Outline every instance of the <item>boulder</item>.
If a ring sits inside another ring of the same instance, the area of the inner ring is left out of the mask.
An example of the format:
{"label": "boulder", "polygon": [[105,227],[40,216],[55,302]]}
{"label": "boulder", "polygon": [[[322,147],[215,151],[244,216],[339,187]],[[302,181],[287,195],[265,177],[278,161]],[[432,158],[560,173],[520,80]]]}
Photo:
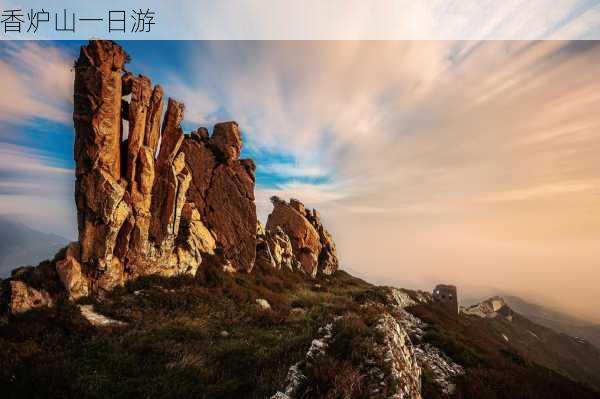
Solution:
{"label": "boulder", "polygon": [[271,310],[271,306],[267,300],[260,298],[258,299],[256,299],[256,304],[263,310]]}
{"label": "boulder", "polygon": [[9,313],[14,315],[19,314],[38,308],[49,307],[53,306],[54,301],[53,300],[48,292],[42,289],[36,289],[21,281],[15,280],[8,281],[8,309]]}
{"label": "boulder", "polygon": [[242,146],[242,140],[237,122],[229,122],[219,123],[214,126],[213,134],[210,140],[212,144],[226,160],[238,160]]}
{"label": "boulder", "polygon": [[68,245],[65,257],[64,259],[57,262],[56,265],[57,272],[61,281],[65,287],[69,299],[76,300],[89,294],[88,280],[82,272],[82,269],[77,257],[79,252],[79,245],[76,241]]}

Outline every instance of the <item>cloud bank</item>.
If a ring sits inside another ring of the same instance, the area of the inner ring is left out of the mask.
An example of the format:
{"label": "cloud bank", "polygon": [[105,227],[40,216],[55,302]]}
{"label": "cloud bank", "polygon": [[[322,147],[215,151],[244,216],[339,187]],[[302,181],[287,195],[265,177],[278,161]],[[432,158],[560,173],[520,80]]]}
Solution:
{"label": "cloud bank", "polygon": [[[593,281],[600,277],[595,268],[600,248],[600,214],[597,210],[600,193],[600,118],[596,110],[600,108],[600,48],[593,42],[325,42],[213,43],[193,63],[199,79],[189,92],[201,92],[220,107],[206,107],[201,118],[188,117],[192,123],[205,123],[209,114],[235,118],[243,128],[251,152],[287,153],[293,161],[283,165],[277,161],[258,163],[259,171],[288,174],[286,181],[258,186],[259,211],[264,219],[270,208],[259,204],[271,195],[296,196],[321,209],[328,224],[333,226],[343,263],[369,277],[401,284],[411,281],[423,287],[440,281],[502,287],[600,319]],[[329,178],[313,184],[305,180],[316,173]]]}

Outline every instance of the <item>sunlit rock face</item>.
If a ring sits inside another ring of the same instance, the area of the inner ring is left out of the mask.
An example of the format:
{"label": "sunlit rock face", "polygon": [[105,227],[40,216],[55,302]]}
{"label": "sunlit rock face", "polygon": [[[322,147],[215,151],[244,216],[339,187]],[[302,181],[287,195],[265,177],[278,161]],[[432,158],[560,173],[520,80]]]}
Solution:
{"label": "sunlit rock face", "polygon": [[83,47],[75,65],[74,120],[75,124],[76,198],[78,217],[79,243],[70,248],[69,255],[60,265],[60,276],[72,297],[109,290],[129,279],[143,274],[159,274],[163,275],[194,274],[202,262],[203,255],[219,255],[223,263],[233,266],[236,270],[250,272],[253,266],[256,252],[256,211],[254,202],[255,168],[253,161],[238,159],[243,144],[239,128],[235,122],[217,123],[211,137],[205,127],[186,136],[181,126],[185,110],[185,105],[169,97],[163,117],[164,97],[162,88],[143,75],[136,76],[124,69],[129,57],[121,47],[111,41],[92,41]]}
{"label": "sunlit rock face", "polygon": [[[329,275],[335,272],[339,266],[335,245],[331,235],[322,225],[319,214],[316,210],[307,210],[301,202],[292,198],[289,203],[273,196],[272,201],[274,208],[267,221],[266,227],[267,235],[282,237],[278,229],[288,236],[293,250],[293,256],[304,272],[314,277],[318,273]],[[279,238],[272,241],[279,242]]]}
{"label": "sunlit rock face", "polygon": [[307,211],[299,201],[276,201],[265,230],[258,229],[254,192],[256,167],[252,159],[239,159],[243,144],[240,128],[236,122],[230,121],[216,124],[211,135],[207,128],[201,127],[186,135],[181,126],[185,112],[185,105],[165,95],[160,85],[154,85],[149,77],[125,70],[129,57],[119,45],[110,41],[91,41],[82,48],[74,66],[75,71],[73,116],[75,131],[74,157],[76,165],[75,197],[78,223],[78,241],[74,242],[51,263],[42,268],[30,268],[1,283],[0,306],[14,313],[53,304],[59,295],[71,300],[101,295],[139,276],[154,274],[166,276],[194,275],[205,262],[231,272],[251,272],[256,262],[269,267],[303,272],[314,277],[319,273],[330,275],[339,267],[332,237],[322,225],[317,211]]}

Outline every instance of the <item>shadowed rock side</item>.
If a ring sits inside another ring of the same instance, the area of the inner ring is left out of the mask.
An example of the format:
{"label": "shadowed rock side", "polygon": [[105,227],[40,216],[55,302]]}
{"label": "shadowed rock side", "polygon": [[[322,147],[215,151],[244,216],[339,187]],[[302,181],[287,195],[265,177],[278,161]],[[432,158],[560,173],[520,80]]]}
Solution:
{"label": "shadowed rock side", "polygon": [[[109,290],[131,278],[147,274],[175,275],[194,274],[202,262],[203,256],[219,254],[219,261],[241,271],[251,272],[255,259],[256,217],[254,198],[254,164],[248,160],[238,160],[242,145],[239,129],[235,122],[217,123],[211,138],[203,127],[187,137],[181,127],[185,106],[169,97],[160,130],[159,126],[163,105],[163,92],[160,86],[153,87],[149,78],[124,71],[125,53],[117,44],[104,41],[93,41],[83,48],[76,64],[75,113],[77,143],[74,155],[78,166],[76,192],[79,221],[79,251],[71,249],[72,257],[83,265],[82,278],[89,280],[92,292]],[[128,130],[125,136],[123,121],[127,121]]]}
{"label": "shadowed rock side", "polygon": [[[75,63],[74,108],[76,178],[75,195],[78,218],[79,239],[58,255],[50,271],[29,269],[1,283],[3,309],[16,314],[40,306],[51,305],[60,294],[72,300],[91,295],[100,295],[136,277],[151,274],[170,276],[195,273],[204,262],[210,262],[229,271],[251,272],[259,249],[259,262],[265,262],[273,267],[304,271],[313,277],[319,271],[325,274],[332,274],[338,266],[333,240],[321,224],[316,211],[305,211],[303,205],[294,199],[288,204],[276,200],[265,232],[260,231],[257,239],[257,220],[254,192],[256,167],[251,159],[239,159],[243,143],[239,127],[236,122],[217,123],[211,136],[203,126],[186,136],[181,126],[185,105],[169,97],[163,116],[164,94],[159,84],[154,86],[148,77],[129,73],[124,66],[130,58],[118,44],[108,41],[90,41],[81,51]],[[50,275],[54,282],[47,282],[38,275]],[[32,287],[27,286],[27,280],[36,280]]]}

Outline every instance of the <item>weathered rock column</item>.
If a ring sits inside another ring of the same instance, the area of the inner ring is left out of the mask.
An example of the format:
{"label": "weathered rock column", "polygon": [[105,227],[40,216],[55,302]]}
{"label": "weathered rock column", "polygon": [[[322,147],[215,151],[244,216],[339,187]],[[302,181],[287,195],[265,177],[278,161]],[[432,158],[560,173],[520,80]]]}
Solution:
{"label": "weathered rock column", "polygon": [[163,246],[163,242],[174,239],[178,229],[179,218],[191,176],[189,170],[185,164],[185,154],[178,155],[179,149],[184,139],[184,135],[180,125],[183,118],[184,105],[172,99],[169,99],[162,130],[162,141],[159,154],[156,163],[156,178],[152,194],[151,212],[152,216],[151,227],[151,237],[157,247]]}
{"label": "weathered rock column", "polygon": [[89,45],[82,46],[80,55],[75,65],[74,116],[75,132],[76,190],[75,194],[78,213],[78,220],[80,251],[80,260],[91,267],[89,272],[102,274],[102,288],[111,288],[122,281],[122,264],[117,260],[113,262],[113,252],[119,230],[131,212],[131,208],[124,200],[126,185],[121,179],[121,121],[122,75],[127,56],[121,47],[109,41],[91,41]]}
{"label": "weathered rock column", "polygon": [[185,139],[182,148],[188,166],[193,176],[188,199],[194,203],[205,225],[213,234],[218,247],[225,261],[239,271],[251,272],[256,256],[256,226],[257,222],[256,207],[254,202],[255,166],[252,160],[239,158],[242,146],[242,140],[238,125],[234,122],[217,123],[210,138],[206,129],[200,128]]}
{"label": "weathered rock column", "polygon": [[153,91],[150,79],[142,75],[136,77],[128,73],[123,77],[124,95],[131,94],[130,104],[124,104],[127,110],[127,118],[129,125],[129,131],[126,150],[126,173],[128,184],[129,196],[133,211],[122,231],[119,238],[118,256],[125,259],[129,262],[135,262],[144,256],[148,249],[148,238],[151,216],[150,212],[152,192],[155,178],[155,167],[154,156],[160,135],[159,124],[162,111],[162,90],[160,86],[156,86]]}

